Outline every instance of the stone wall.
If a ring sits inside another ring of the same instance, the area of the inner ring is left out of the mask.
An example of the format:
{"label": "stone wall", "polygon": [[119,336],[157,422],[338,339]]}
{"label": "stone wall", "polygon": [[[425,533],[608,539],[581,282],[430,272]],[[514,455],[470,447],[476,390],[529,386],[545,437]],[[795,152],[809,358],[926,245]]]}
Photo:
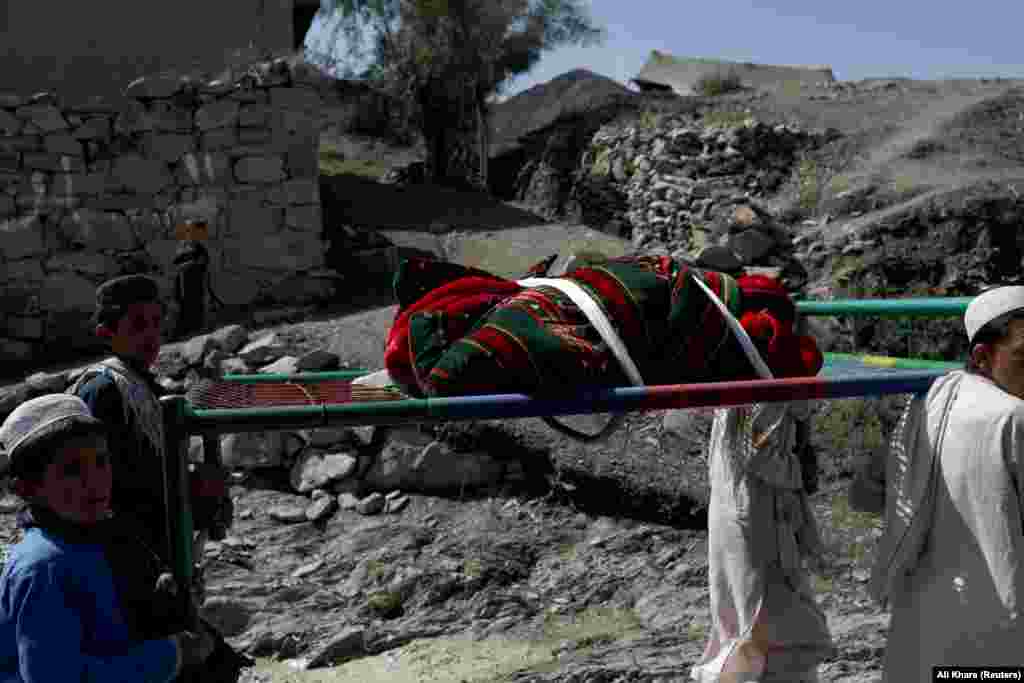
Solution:
{"label": "stone wall", "polygon": [[0,361],[26,362],[44,350],[93,348],[95,342],[88,321],[98,283],[121,274],[145,272],[159,278],[169,293],[173,277],[171,262],[178,245],[174,228],[184,220],[198,218],[209,221],[212,289],[226,305],[244,307],[261,300],[299,301],[330,293],[322,270],[324,254],[318,180],[319,87],[323,77],[309,65],[281,60],[263,63],[231,82],[201,82],[171,75],[140,79],[128,85],[123,102],[69,105],[53,94],[0,97]]}
{"label": "stone wall", "polygon": [[[768,202],[796,179],[797,163],[805,151],[830,141],[835,131],[805,131],[790,125],[770,125],[750,119],[715,126],[701,118],[666,117],[648,126],[619,122],[611,123],[598,130],[583,156],[572,191],[571,203],[581,208],[583,223],[618,234],[630,236],[635,246],[646,252],[671,254],[681,259],[703,254],[702,265],[726,271],[755,265],[794,269],[790,232]],[[793,280],[805,281],[806,271]]]}

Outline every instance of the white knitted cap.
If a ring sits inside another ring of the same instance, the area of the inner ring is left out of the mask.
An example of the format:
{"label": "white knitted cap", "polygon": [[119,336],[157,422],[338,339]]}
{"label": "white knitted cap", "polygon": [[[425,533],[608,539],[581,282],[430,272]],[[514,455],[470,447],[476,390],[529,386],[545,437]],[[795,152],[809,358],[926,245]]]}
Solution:
{"label": "white knitted cap", "polygon": [[1014,311],[1024,309],[1024,286],[1005,286],[990,290],[978,296],[969,304],[965,313],[964,320],[968,339],[972,341],[977,333],[983,326],[1004,315]]}
{"label": "white knitted cap", "polygon": [[82,425],[101,433],[105,431],[103,424],[92,416],[87,405],[79,397],[68,394],[49,394],[29,400],[19,405],[6,419],[0,427],[0,474],[6,473],[32,443],[70,429],[77,425]]}

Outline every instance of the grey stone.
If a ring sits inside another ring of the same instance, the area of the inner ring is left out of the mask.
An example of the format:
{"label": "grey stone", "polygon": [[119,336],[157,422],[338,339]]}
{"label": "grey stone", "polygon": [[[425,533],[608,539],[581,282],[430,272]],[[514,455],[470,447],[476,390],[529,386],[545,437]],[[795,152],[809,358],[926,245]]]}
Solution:
{"label": "grey stone", "polygon": [[38,216],[32,215],[19,218],[10,219],[0,223],[0,251],[6,260],[10,261],[38,256],[45,253],[46,249],[43,238],[43,227]]}
{"label": "grey stone", "polygon": [[46,261],[46,267],[48,271],[73,271],[96,277],[102,277],[116,270],[116,263],[114,259],[102,253],[91,251],[77,251],[75,252],[58,252]]}
{"label": "grey stone", "polygon": [[99,195],[106,191],[108,184],[108,175],[101,173],[76,173],[72,174],[56,173],[53,178],[53,183],[51,187],[51,193],[55,196],[68,197],[76,195]]}
{"label": "grey stone", "polygon": [[75,138],[82,140],[87,140],[104,139],[110,137],[112,128],[110,119],[102,117],[94,117],[86,119],[80,126],[75,128],[72,134]]}
{"label": "grey stone", "polygon": [[318,349],[305,354],[299,358],[296,364],[296,370],[302,372],[312,372],[336,369],[340,364],[340,357],[335,353],[321,349]]}
{"label": "grey stone", "polygon": [[502,475],[502,465],[485,454],[457,454],[444,443],[435,441],[423,447],[405,443],[399,438],[393,437],[383,449],[370,469],[363,476],[364,483],[375,489],[400,489],[424,491],[446,491],[463,488],[472,488],[499,481]]}
{"label": "grey stone", "polygon": [[251,342],[243,347],[236,355],[248,364],[252,366],[256,366],[278,357],[283,353],[283,347],[280,343],[276,334],[272,333],[268,333]]}
{"label": "grey stone", "polygon": [[203,185],[212,185],[223,184],[231,179],[231,165],[227,156],[220,152],[186,152],[181,158],[181,164],[178,171],[178,179],[182,184]]}
{"label": "grey stone", "polygon": [[296,364],[298,359],[293,356],[283,356],[270,363],[259,368],[260,374],[279,374],[290,375],[296,373]]}
{"label": "grey stone", "polygon": [[279,213],[273,209],[261,206],[254,202],[244,202],[240,201],[230,203],[230,230],[232,234],[239,236],[263,235],[277,232],[281,226],[275,221]]}
{"label": "grey stone", "polygon": [[293,468],[291,474],[291,482],[294,490],[300,493],[305,493],[329,485],[335,481],[342,480],[352,475],[357,466],[357,459],[348,453],[332,453],[324,455],[313,453],[308,453],[302,456]]}
{"label": "grey stone", "polygon": [[234,128],[221,128],[212,130],[206,131],[201,135],[201,148],[205,151],[222,151],[237,145],[237,130]]}
{"label": "grey stone", "polygon": [[181,348],[182,357],[185,363],[189,366],[196,366],[202,364],[208,353],[216,347],[214,340],[208,335],[200,335],[189,339]]}
{"label": "grey stone", "polygon": [[23,122],[17,118],[3,110],[0,110],[0,135],[5,136],[15,136],[20,134],[24,126]]}
{"label": "grey stone", "polygon": [[323,645],[313,652],[307,661],[304,668],[308,670],[334,665],[363,656],[366,652],[366,636],[363,628],[349,628],[333,636]]}
{"label": "grey stone", "polygon": [[64,154],[77,157],[84,155],[84,149],[82,144],[76,137],[66,134],[53,134],[45,137],[44,144],[46,151],[52,154]]}
{"label": "grey stone", "polygon": [[235,177],[241,182],[271,183],[283,180],[285,176],[280,158],[272,157],[244,157],[234,164]]}
{"label": "grey stone", "polygon": [[124,90],[124,96],[135,98],[167,98],[179,93],[183,89],[185,82],[180,76],[172,75],[157,75],[137,79],[131,82]]}
{"label": "grey stone", "polygon": [[20,196],[16,197],[16,203],[21,213],[31,212],[42,215],[61,214],[66,211],[75,209],[84,204],[85,200],[79,197],[61,197],[33,195],[29,196]]}
{"label": "grey stone", "polygon": [[173,179],[169,172],[166,164],[158,160],[148,159],[135,155],[125,155],[118,158],[115,163],[113,172],[116,179],[121,185],[136,193],[155,193],[172,184]]}
{"label": "grey stone", "polygon": [[253,371],[240,359],[232,357],[222,362],[220,366],[221,373],[224,375],[238,375],[253,374]]}
{"label": "grey stone", "polygon": [[13,197],[11,197],[4,195],[0,195],[0,218],[5,218],[13,215],[16,211],[16,203]]}
{"label": "grey stone", "polygon": [[352,493],[346,492],[339,493],[336,499],[341,510],[353,510],[357,508],[359,503],[359,498]]}
{"label": "grey stone", "polygon": [[302,523],[308,521],[306,515],[306,506],[301,506],[297,504],[281,504],[271,507],[268,511],[268,516],[276,521],[288,524]]}
{"label": "grey stone", "polygon": [[22,162],[25,169],[64,172],[79,172],[85,170],[83,159],[79,156],[73,156],[62,154],[53,154],[41,152],[27,152],[22,155]]}
{"label": "grey stone", "polygon": [[204,131],[211,129],[231,126],[237,123],[239,115],[239,104],[235,101],[226,99],[213,102],[204,106],[197,111],[195,117],[195,123],[197,127]]}
{"label": "grey stone", "polygon": [[42,285],[39,296],[40,307],[47,311],[82,311],[91,313],[95,307],[95,286],[88,280],[74,273],[60,273],[49,276]]}
{"label": "grey stone", "polygon": [[385,506],[385,499],[383,495],[378,492],[374,492],[359,501],[356,508],[357,512],[364,515],[374,515],[382,512]]}
{"label": "grey stone", "polygon": [[250,104],[241,107],[239,113],[239,126],[266,126],[269,121],[271,110],[266,104]]}
{"label": "grey stone", "polygon": [[244,345],[248,340],[248,333],[245,328],[240,325],[235,324],[223,327],[216,330],[209,335],[210,339],[215,343],[218,348],[228,353],[234,353]]}
{"label": "grey stone", "polygon": [[398,513],[408,505],[410,501],[409,496],[401,495],[387,501],[386,508],[386,512],[390,514]]}
{"label": "grey stone", "polygon": [[7,153],[29,151],[39,151],[43,149],[43,137],[34,135],[24,135],[13,137],[0,137],[0,153]]}
{"label": "grey stone", "polygon": [[[244,127],[238,128],[238,140],[240,145],[248,146],[251,145],[261,145],[271,140],[271,133],[267,128]],[[232,152],[242,156],[253,154],[258,155],[268,154],[272,149],[264,147],[259,147],[252,151],[241,152],[239,149]]]}
{"label": "grey stone", "polygon": [[196,144],[195,139],[192,135],[180,134],[148,134],[143,139],[143,145],[147,156],[162,162],[169,163],[177,162],[186,154],[195,150]]}
{"label": "grey stone", "polygon": [[[85,198],[80,202],[83,208],[99,211],[119,211],[153,209],[163,210],[169,206],[170,202],[166,196],[152,193],[134,193],[118,192],[99,196],[94,198],[90,197]],[[113,183],[120,182],[111,178],[108,182]]]}
{"label": "grey stone", "polygon": [[140,132],[153,130],[154,127],[152,118],[146,107],[140,102],[136,100],[128,100],[114,121],[114,128],[115,132],[123,134],[132,134]]}
{"label": "grey stone", "polygon": [[20,106],[16,111],[17,116],[23,119],[27,119],[34,125],[44,132],[50,132],[64,130],[68,130],[68,123],[59,109],[55,106],[48,104]]}
{"label": "grey stone", "polygon": [[338,504],[336,500],[332,495],[328,497],[323,497],[313,501],[306,510],[306,519],[312,522],[319,522],[333,515],[338,510]]}
{"label": "grey stone", "polygon": [[284,435],[276,430],[271,432],[249,432],[228,434],[221,437],[221,445],[222,461],[225,467],[232,469],[250,469],[266,467],[277,467],[282,465],[284,460]]}
{"label": "grey stone", "polygon": [[323,226],[321,211],[319,205],[311,205],[307,206],[291,206],[286,210],[285,217],[285,226],[296,230],[318,234],[322,232]]}
{"label": "grey stone", "polygon": [[291,578],[298,580],[311,575],[323,568],[326,564],[323,559],[319,559],[301,566],[291,573]]}
{"label": "grey stone", "polygon": [[112,249],[127,250],[136,248],[136,238],[129,222],[123,215],[89,209],[79,209],[68,216],[61,222],[60,229],[65,239],[74,244],[78,244],[94,250]]}

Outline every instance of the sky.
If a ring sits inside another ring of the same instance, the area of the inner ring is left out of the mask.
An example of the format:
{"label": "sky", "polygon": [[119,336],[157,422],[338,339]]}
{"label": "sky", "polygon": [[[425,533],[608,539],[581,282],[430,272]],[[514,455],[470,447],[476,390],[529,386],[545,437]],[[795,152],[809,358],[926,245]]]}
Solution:
{"label": "sky", "polygon": [[[1024,78],[1024,3],[1017,0],[974,0],[942,4],[934,0],[708,0],[696,3],[683,0],[590,0],[590,15],[607,33],[603,46],[590,48],[566,47],[547,53],[532,71],[510,82],[505,92],[510,96],[575,68],[585,68],[625,84],[639,72],[652,49],[683,57],[697,57],[769,64],[821,64],[831,66],[837,80],[889,77],[928,79],[994,77]],[[306,38],[306,45],[323,50],[328,23],[319,14]]]}

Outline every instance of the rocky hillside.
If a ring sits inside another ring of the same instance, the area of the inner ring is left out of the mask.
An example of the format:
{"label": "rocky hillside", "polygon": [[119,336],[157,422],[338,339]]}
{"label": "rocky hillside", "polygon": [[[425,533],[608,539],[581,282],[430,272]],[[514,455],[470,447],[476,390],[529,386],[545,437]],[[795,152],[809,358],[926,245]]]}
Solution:
{"label": "rocky hillside", "polygon": [[[574,118],[560,119],[522,138],[524,147],[533,150],[519,168],[517,197],[544,210],[629,239],[638,250],[673,254],[726,270],[762,260],[788,271],[793,288],[811,297],[850,296],[971,295],[985,287],[1019,279],[1024,232],[1019,229],[1024,213],[1018,190],[1024,180],[1024,90],[1019,83],[1003,80],[930,82],[877,80],[807,87],[798,92],[742,93],[713,98],[636,97],[607,115],[579,149],[564,145],[569,129],[587,127]],[[906,327],[867,321],[838,339],[839,347],[902,353],[908,349]],[[954,360],[963,350],[950,322],[921,323],[924,334],[913,353]]]}

